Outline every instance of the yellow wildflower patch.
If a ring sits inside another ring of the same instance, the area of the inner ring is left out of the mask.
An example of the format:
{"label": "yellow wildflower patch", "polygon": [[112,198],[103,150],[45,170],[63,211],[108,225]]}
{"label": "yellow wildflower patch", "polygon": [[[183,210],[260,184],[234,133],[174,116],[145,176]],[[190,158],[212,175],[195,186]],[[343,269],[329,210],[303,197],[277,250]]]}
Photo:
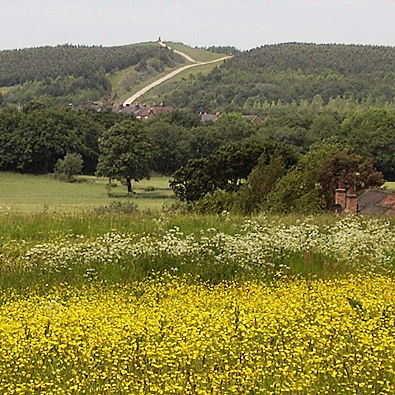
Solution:
{"label": "yellow wildflower patch", "polygon": [[0,394],[29,393],[52,394],[92,393],[137,394],[216,394],[277,393],[304,394],[395,393],[395,303],[393,278],[373,275],[356,275],[334,280],[286,280],[269,285],[259,281],[232,282],[210,285],[170,276],[116,287],[94,286],[77,289],[59,286],[43,294],[33,292],[18,294],[13,291],[1,291],[0,296]]}

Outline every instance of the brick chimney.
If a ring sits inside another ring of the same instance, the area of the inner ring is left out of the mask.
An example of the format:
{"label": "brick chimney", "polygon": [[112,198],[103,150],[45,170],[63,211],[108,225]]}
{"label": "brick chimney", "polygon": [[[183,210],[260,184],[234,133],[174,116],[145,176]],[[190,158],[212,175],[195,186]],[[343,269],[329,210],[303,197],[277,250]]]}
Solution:
{"label": "brick chimney", "polygon": [[347,193],[346,202],[346,212],[349,214],[357,214],[358,205],[357,204],[357,197],[355,189],[355,186],[351,186],[348,191]]}
{"label": "brick chimney", "polygon": [[341,182],[339,182],[337,188],[335,192],[335,209],[337,214],[343,214],[346,208],[346,199],[347,201],[346,190],[344,184]]}

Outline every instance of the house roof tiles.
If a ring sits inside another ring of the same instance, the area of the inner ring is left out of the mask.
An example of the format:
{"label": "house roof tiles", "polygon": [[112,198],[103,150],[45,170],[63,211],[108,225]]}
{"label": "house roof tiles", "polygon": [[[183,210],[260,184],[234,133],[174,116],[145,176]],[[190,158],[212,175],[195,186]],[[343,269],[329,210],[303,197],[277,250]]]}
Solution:
{"label": "house roof tiles", "polygon": [[361,194],[358,198],[358,212],[362,214],[373,215],[382,215],[395,216],[395,191],[390,191],[374,189],[370,189]]}

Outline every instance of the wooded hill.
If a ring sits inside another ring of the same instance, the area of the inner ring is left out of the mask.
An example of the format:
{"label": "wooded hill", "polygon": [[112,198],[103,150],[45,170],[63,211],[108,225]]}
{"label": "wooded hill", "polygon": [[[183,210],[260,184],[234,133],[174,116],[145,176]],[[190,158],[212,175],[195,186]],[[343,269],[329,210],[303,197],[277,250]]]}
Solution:
{"label": "wooded hill", "polygon": [[[217,52],[232,53],[234,57],[219,66],[211,65],[189,69],[188,74],[178,76],[159,86],[142,99],[162,101],[177,108],[185,108],[195,111],[237,111],[264,115],[268,103],[299,103],[303,101],[316,102],[320,105],[338,97],[354,102],[363,101],[380,107],[389,102],[393,104],[395,91],[395,47],[350,45],[289,43],[274,45],[267,45],[247,51],[238,51],[231,47],[207,47],[207,53]],[[0,51],[0,104],[22,104],[34,99],[38,99],[48,105],[77,104],[106,99],[110,102],[119,103],[149,82],[186,62],[182,57],[154,42],[114,47],[92,47],[67,45],[16,50]],[[192,51],[197,50],[184,46]]]}
{"label": "wooded hill", "polygon": [[108,75],[133,66],[136,71],[151,75],[162,72],[166,68],[171,68],[185,63],[185,59],[179,55],[154,43],[140,44],[110,47],[65,45],[53,47],[44,47],[16,50],[0,51],[0,87],[19,86],[7,90],[3,89],[3,103],[24,103],[32,99],[41,99],[50,104],[61,104],[69,101],[75,104],[90,100],[100,100],[111,88]]}
{"label": "wooded hill", "polygon": [[179,84],[178,89],[164,98],[166,102],[179,108],[189,108],[196,111],[239,110],[260,109],[265,102],[280,101],[284,103],[317,100],[326,103],[332,98],[341,97],[353,100],[369,100],[375,104],[381,104],[393,100],[395,92],[395,47],[327,44],[323,45],[296,43],[269,45],[239,53],[206,76],[200,76],[194,81],[184,81]]}

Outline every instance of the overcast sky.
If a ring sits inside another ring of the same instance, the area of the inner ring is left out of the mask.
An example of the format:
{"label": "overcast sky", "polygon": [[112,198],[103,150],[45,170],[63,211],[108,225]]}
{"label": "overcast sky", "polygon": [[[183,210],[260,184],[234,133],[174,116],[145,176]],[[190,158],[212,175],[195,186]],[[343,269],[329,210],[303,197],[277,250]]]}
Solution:
{"label": "overcast sky", "polygon": [[155,40],[160,34],[163,40],[180,41],[193,46],[230,45],[243,49],[251,48],[265,44],[295,41],[302,42],[331,43],[352,43],[386,45],[395,45],[395,0],[0,0],[0,49],[22,48],[26,47],[69,43],[78,44],[88,44],[115,45]]}

